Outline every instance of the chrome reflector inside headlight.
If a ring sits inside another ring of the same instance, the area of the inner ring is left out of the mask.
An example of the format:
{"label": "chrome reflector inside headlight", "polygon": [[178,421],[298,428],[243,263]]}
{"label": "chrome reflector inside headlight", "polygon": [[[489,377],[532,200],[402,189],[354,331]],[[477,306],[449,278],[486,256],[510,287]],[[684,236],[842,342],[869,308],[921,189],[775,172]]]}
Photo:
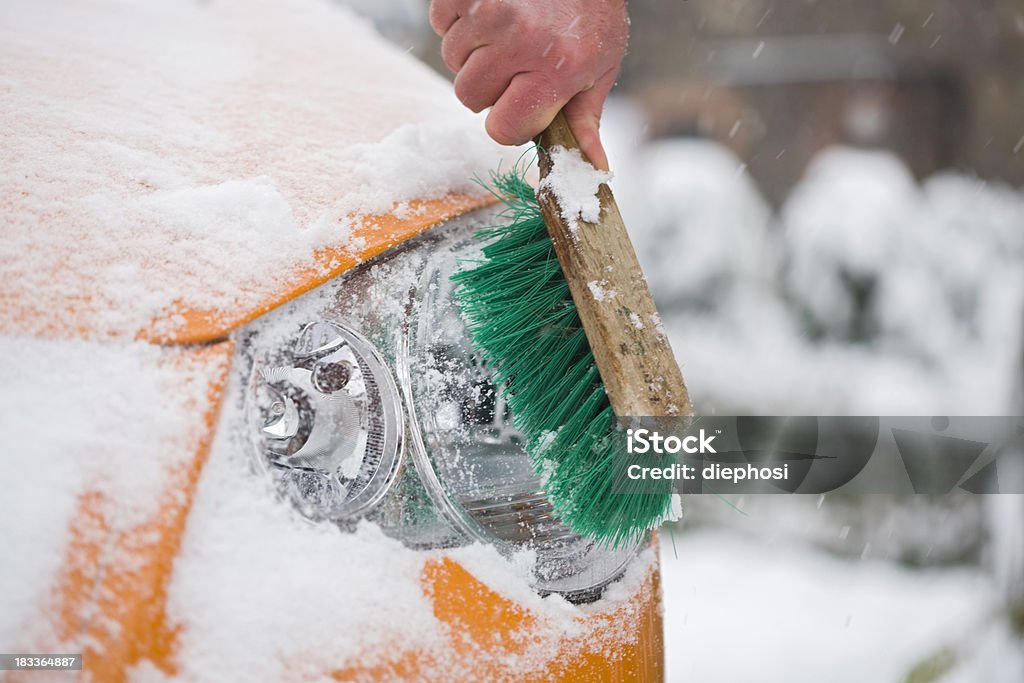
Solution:
{"label": "chrome reflector inside headlight", "polygon": [[[493,211],[453,222],[272,312],[246,329],[243,355],[251,362],[246,402],[249,440],[254,443],[258,467],[275,481],[278,491],[310,519],[343,522],[368,516],[390,534],[415,547],[438,547],[477,542],[492,544],[507,555],[527,550],[535,556],[533,585],[541,592],[557,592],[577,600],[594,599],[603,587],[620,576],[638,548],[603,548],[569,530],[555,515],[487,367],[479,360],[455,303],[449,278],[461,261],[479,253],[471,234],[483,223],[497,220]],[[403,450],[408,451],[415,466],[402,469]]]}
{"label": "chrome reflector inside headlight", "polygon": [[319,321],[305,325],[292,347],[283,349],[275,361],[255,369],[252,380],[254,419],[262,425],[259,430],[260,448],[280,490],[309,518],[337,520],[359,516],[381,499],[399,471],[404,424],[396,385],[383,359],[370,343],[354,331],[339,323]]}

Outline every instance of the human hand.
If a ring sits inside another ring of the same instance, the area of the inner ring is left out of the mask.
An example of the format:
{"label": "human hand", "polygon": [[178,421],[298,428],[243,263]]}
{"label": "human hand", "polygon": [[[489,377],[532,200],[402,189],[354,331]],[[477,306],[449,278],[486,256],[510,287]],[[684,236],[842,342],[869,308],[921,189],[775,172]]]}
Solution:
{"label": "human hand", "polygon": [[603,105],[620,69],[628,38],[628,19],[624,0],[431,0],[430,24],[441,37],[443,62],[455,73],[455,94],[474,113],[492,106],[486,120],[486,131],[497,142],[508,145],[523,144],[543,131],[561,108],[584,153],[596,167],[607,170],[607,158],[598,134]]}

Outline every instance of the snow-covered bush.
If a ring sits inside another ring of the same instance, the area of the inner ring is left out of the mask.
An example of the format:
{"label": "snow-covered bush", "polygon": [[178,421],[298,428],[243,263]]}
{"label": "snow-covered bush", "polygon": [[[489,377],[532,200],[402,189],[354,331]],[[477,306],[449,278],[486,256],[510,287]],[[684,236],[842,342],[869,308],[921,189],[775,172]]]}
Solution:
{"label": "snow-covered bush", "polygon": [[1024,193],[950,171],[917,183],[902,161],[888,152],[834,148],[820,153],[774,217],[738,158],[711,141],[673,140],[621,146],[613,168],[625,169],[614,182],[642,262],[700,411],[773,414],[1007,414],[1018,408],[1024,325]]}

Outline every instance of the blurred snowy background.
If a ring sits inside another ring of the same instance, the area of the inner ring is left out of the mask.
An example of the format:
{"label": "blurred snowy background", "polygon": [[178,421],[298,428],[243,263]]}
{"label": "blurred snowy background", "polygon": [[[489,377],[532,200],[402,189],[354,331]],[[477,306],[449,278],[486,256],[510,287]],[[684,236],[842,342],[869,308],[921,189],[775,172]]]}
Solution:
{"label": "blurred snowy background", "polygon": [[[781,415],[1021,415],[1024,408],[1024,113],[1024,8],[1018,0],[876,0],[854,3],[837,0],[652,0],[631,3],[632,45],[603,127],[615,180],[613,186],[700,413]],[[1024,681],[1024,501],[1018,496],[754,497],[729,501],[691,496],[685,522],[662,536],[669,680],[677,681]],[[437,40],[429,33],[423,0],[353,1],[393,40],[438,67]]]}
{"label": "blurred snowy background", "polygon": [[[821,149],[778,208],[770,206],[740,157],[718,141],[686,136],[643,141],[645,120],[637,105],[623,98],[610,104],[606,126],[618,197],[699,412],[727,414],[836,415],[1019,415],[1024,307],[1024,192],[965,172],[941,171],[918,181],[901,158],[888,150],[834,146]],[[670,681],[1024,681],[1024,647],[1021,640],[1021,553],[1024,549],[1024,507],[1019,496],[964,497],[752,497],[727,502],[703,495],[686,500],[687,519],[662,541]]]}

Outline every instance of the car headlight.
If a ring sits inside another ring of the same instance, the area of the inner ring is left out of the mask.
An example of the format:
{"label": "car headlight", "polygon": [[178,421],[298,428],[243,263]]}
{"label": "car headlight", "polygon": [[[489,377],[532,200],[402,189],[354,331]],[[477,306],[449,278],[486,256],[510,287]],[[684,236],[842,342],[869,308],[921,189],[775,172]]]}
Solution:
{"label": "car headlight", "polygon": [[373,507],[386,493],[397,474],[401,461],[404,422],[397,388],[383,358],[370,343],[354,331],[336,322],[318,321],[304,325],[290,351],[278,359],[278,364],[260,366],[252,378],[253,414],[262,425],[257,434],[264,464],[273,470],[279,486],[307,517],[316,520],[333,520],[357,517]]}
{"label": "car headlight", "polygon": [[620,576],[640,547],[606,548],[575,534],[555,516],[490,372],[474,349],[454,300],[450,276],[462,260],[476,257],[480,250],[471,235],[484,224],[498,220],[494,211],[483,211],[448,224],[291,302],[240,331],[248,381],[244,393],[247,441],[252,444],[255,468],[273,480],[278,493],[314,522],[334,522],[345,528],[363,518],[374,520],[388,533],[415,547],[447,547],[474,542],[491,543],[507,555],[526,550],[534,554],[535,589],[582,601],[597,598],[603,587]]}

